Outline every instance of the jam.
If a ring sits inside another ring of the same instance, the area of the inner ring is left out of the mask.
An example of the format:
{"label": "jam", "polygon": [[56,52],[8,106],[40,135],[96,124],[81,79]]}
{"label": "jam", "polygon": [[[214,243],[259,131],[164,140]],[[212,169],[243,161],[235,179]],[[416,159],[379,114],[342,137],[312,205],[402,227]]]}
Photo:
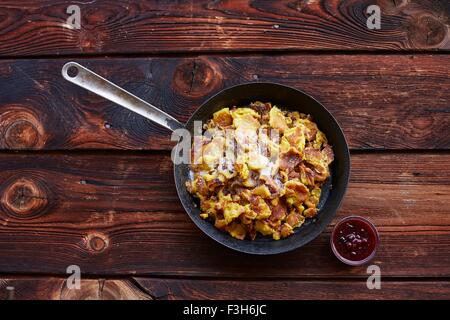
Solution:
{"label": "jam", "polygon": [[375,226],[366,219],[359,217],[348,217],[339,222],[335,227],[332,234],[332,248],[337,257],[344,262],[352,265],[363,264],[372,258],[375,253],[378,242],[378,235]]}

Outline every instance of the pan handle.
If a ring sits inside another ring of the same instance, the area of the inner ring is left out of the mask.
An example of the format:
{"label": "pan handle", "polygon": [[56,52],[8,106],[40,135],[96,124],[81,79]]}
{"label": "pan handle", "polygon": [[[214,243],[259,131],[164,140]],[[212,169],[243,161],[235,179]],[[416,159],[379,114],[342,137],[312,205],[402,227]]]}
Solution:
{"label": "pan handle", "polygon": [[143,116],[148,119],[156,123],[173,131],[177,129],[184,128],[184,125],[174,118],[156,107],[132,94],[81,65],[75,62],[67,62],[62,69],[62,76],[67,80],[81,87],[132,111]]}

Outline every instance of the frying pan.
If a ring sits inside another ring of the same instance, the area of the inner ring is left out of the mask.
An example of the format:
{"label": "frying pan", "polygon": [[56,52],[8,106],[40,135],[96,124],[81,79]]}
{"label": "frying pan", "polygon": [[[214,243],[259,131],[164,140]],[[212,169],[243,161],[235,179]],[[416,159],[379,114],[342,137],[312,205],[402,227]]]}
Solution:
{"label": "frying pan", "polygon": [[185,125],[176,119],[75,62],[69,62],[62,67],[62,75],[67,80],[143,116],[152,121],[171,130],[187,128],[194,137],[194,119],[205,123],[211,118],[213,113],[227,106],[243,106],[255,101],[271,102],[286,110],[297,111],[312,115],[320,130],[325,133],[334,151],[335,158],[330,167],[331,176],[323,186],[320,200],[318,205],[319,211],[315,219],[309,219],[289,237],[277,241],[258,235],[255,240],[239,240],[215,228],[211,222],[204,220],[199,216],[200,212],[197,201],[187,190],[185,184],[190,179],[189,164],[174,164],[174,173],[176,188],[182,205],[195,224],[210,237],[225,246],[238,251],[253,254],[265,255],[286,252],[301,247],[318,236],[331,221],[339,207],[345,193],[348,183],[350,171],[350,158],[347,144],[343,132],[334,118],[323,105],[310,96],[299,90],[279,84],[262,82],[241,84],[224,89],[203,103],[192,115]]}

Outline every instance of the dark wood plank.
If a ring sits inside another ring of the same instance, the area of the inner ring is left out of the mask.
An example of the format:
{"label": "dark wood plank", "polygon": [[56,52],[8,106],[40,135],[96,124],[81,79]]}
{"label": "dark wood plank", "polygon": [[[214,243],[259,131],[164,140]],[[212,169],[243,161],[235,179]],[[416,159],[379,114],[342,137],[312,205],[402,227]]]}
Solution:
{"label": "dark wood plank", "polygon": [[152,299],[149,295],[144,292],[136,285],[134,281],[127,279],[81,279],[80,285],[80,289],[70,289],[67,285],[65,278],[51,277],[27,277],[12,276],[8,277],[0,277],[0,300],[148,300]]}
{"label": "dark wood plank", "polygon": [[[447,0],[388,1],[358,0],[345,1],[339,0],[296,1],[184,1],[180,2],[140,1],[78,1],[81,11],[81,30],[69,29],[66,21],[69,16],[66,12],[68,6],[74,4],[71,0],[33,0],[13,1],[3,0],[0,9],[0,56],[19,56],[75,54],[149,53],[194,51],[305,50],[423,50],[450,49],[449,27],[450,7]],[[381,7],[381,30],[368,30],[366,8],[374,3]]]}
{"label": "dark wood plank", "polygon": [[379,299],[389,300],[394,299],[450,299],[450,281],[403,281],[381,280],[381,290],[369,290],[366,285],[366,279],[310,280],[268,280],[264,281],[246,280],[205,280],[147,278],[123,279],[82,279],[80,289],[67,289],[65,278],[53,277],[13,277],[0,277],[0,300],[12,299],[19,300],[113,300],[175,300],[186,299],[193,300],[197,299],[236,300],[245,299],[251,300],[266,299],[283,300],[350,299],[354,300]]}
{"label": "dark wood plank", "polygon": [[[329,109],[341,124],[352,149],[448,149],[450,145],[450,81],[450,56],[446,55],[323,55],[242,56],[235,57],[205,56],[190,58],[88,59],[80,62],[146,100],[151,102],[182,121],[186,121],[195,109],[208,97],[228,86],[251,81],[269,81],[282,83],[301,89],[315,97]],[[102,148],[111,149],[171,149],[170,133],[147,120],[69,83],[61,77],[60,70],[66,60],[52,59],[48,60],[9,60],[0,62],[0,149],[47,149],[52,150]]]}
{"label": "dark wood plank", "polygon": [[401,299],[446,299],[450,299],[450,281],[423,281],[419,282],[409,281],[381,281],[381,290],[368,290],[365,279],[351,280],[341,280],[301,281],[292,280],[258,281],[210,280],[153,279],[149,278],[137,278],[138,283],[155,299],[167,299],[171,300],[188,299],[216,299],[226,300],[245,299],[254,300],[263,299],[286,300],[318,300],[322,299],[343,300],[357,300],[380,299],[384,300]]}
{"label": "dark wood plank", "polygon": [[[195,227],[181,207],[174,186],[171,163],[167,154],[109,153],[93,155],[85,152],[71,154],[51,153],[13,153],[0,155],[0,272],[49,273],[64,274],[68,265],[77,264],[85,274],[124,274],[242,277],[365,277],[366,269],[345,267],[333,257],[329,245],[330,227],[319,237],[307,246],[293,252],[277,256],[277,260],[266,257],[252,257],[234,252],[215,243]],[[374,263],[380,265],[384,276],[435,277],[450,277],[450,225],[448,204],[450,197],[450,153],[372,153],[352,155],[352,178],[343,206],[336,219],[353,213],[368,217],[376,223],[381,233],[381,246]]]}

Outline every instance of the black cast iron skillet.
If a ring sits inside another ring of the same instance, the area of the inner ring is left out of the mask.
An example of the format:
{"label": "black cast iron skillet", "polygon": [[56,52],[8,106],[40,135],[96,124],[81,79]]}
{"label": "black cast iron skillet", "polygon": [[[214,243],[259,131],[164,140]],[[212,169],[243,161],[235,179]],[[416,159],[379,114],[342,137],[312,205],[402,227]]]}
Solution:
{"label": "black cast iron skillet", "polygon": [[276,241],[269,238],[258,235],[254,241],[236,239],[214,227],[210,222],[199,217],[200,212],[197,201],[187,190],[185,184],[190,178],[188,164],[174,165],[174,174],[177,191],[182,204],[189,216],[198,227],[210,237],[220,243],[232,249],[246,253],[264,255],[286,252],[301,247],[318,236],[330,222],[338,209],[346,191],[350,172],[350,160],[348,147],[343,132],[334,118],[323,105],[310,96],[294,88],[274,83],[247,83],[224,89],[203,103],[194,113],[185,125],[181,123],[174,118],[73,61],[65,64],[62,70],[63,78],[141,115],[171,130],[186,128],[194,135],[193,125],[195,120],[205,123],[211,118],[213,113],[224,107],[237,106],[243,106],[255,101],[270,102],[286,110],[297,111],[312,115],[318,126],[326,135],[335,155],[335,159],[331,166],[331,176],[323,187],[320,201],[318,207],[320,213],[313,219],[307,219],[301,227],[295,229],[294,234],[287,238]]}

